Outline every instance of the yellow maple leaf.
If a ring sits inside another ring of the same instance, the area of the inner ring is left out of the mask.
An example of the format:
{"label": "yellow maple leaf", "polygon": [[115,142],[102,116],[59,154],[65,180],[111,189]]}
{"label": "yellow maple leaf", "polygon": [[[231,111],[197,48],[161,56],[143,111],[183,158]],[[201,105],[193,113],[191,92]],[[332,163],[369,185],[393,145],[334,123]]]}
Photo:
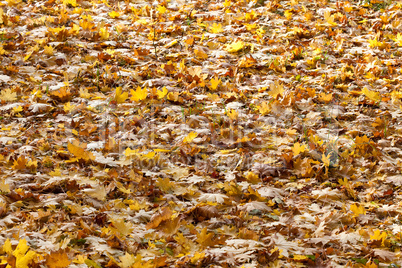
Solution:
{"label": "yellow maple leaf", "polygon": [[382,48],[384,46],[384,42],[382,42],[378,41],[377,36],[375,39],[371,39],[367,40],[369,41],[369,48],[375,48],[377,47]]}
{"label": "yellow maple leaf", "polygon": [[192,264],[196,264],[199,260],[201,260],[205,258],[205,252],[195,252],[193,257],[190,260]]}
{"label": "yellow maple leaf", "polygon": [[122,218],[116,218],[111,220],[113,227],[111,227],[121,235],[124,237],[131,233],[134,230],[133,225],[130,221],[126,221]]}
{"label": "yellow maple leaf", "polygon": [[327,94],[323,92],[318,96],[318,97],[320,101],[327,103],[331,101],[333,98],[333,94],[331,93]]}
{"label": "yellow maple leaf", "polygon": [[396,43],[397,41],[398,46],[400,46],[401,48],[402,44],[402,34],[400,33],[396,34],[398,35],[393,39]]}
{"label": "yellow maple leaf", "polygon": [[303,152],[307,150],[307,146],[305,145],[301,145],[298,141],[297,144],[296,142],[292,148],[293,155],[296,156]]}
{"label": "yellow maple leaf", "polygon": [[129,147],[128,146],[124,152],[124,154],[126,157],[137,156],[139,155],[139,151],[138,149],[134,150],[133,150]]}
{"label": "yellow maple leaf", "polygon": [[366,213],[366,212],[363,206],[354,204],[353,203],[350,207],[350,210],[354,213],[355,217],[358,217],[360,215],[365,215]]}
{"label": "yellow maple leaf", "polygon": [[294,256],[293,254],[293,259],[296,260],[308,260],[309,258],[307,256],[303,255],[299,255],[295,254]]}
{"label": "yellow maple leaf", "polygon": [[23,156],[24,155],[20,156],[15,160],[14,160],[12,168],[18,170],[23,170],[25,169],[28,162],[28,159]]}
{"label": "yellow maple leaf", "polygon": [[23,240],[20,240],[16,248],[13,252],[13,256],[14,255],[16,259],[15,268],[24,268],[28,267],[28,264],[31,263],[36,256],[36,254],[34,251],[30,250],[26,240],[22,239]]}
{"label": "yellow maple leaf", "polygon": [[236,41],[238,42],[233,42],[230,44],[226,46],[225,50],[230,53],[234,53],[238,52],[244,48],[245,47],[245,43],[242,41]]}
{"label": "yellow maple leaf", "polygon": [[50,46],[46,46],[44,47],[44,51],[45,55],[50,56],[52,56],[54,54],[54,50],[52,46],[48,45]]}
{"label": "yellow maple leaf", "polygon": [[231,110],[227,111],[227,116],[232,120],[237,120],[238,116],[238,112],[235,110],[233,109],[229,109]]}
{"label": "yellow maple leaf", "polygon": [[115,11],[112,11],[108,13],[109,16],[114,19],[114,18],[118,18],[120,15],[120,13]]}
{"label": "yellow maple leaf", "polygon": [[6,183],[4,179],[2,180],[0,180],[0,192],[5,193],[9,193],[10,191],[10,186]]}
{"label": "yellow maple leaf", "polygon": [[52,268],[58,268],[67,267],[70,265],[71,261],[70,261],[66,252],[62,251],[57,251],[59,252],[54,252],[47,256],[46,263],[47,267]]}
{"label": "yellow maple leaf", "polygon": [[17,93],[12,90],[11,88],[7,88],[7,89],[1,91],[0,94],[0,100],[8,102],[9,101],[13,101],[17,100]]}
{"label": "yellow maple leaf", "polygon": [[168,93],[168,91],[166,87],[163,87],[162,90],[159,90],[156,92],[158,99],[163,99]]}
{"label": "yellow maple leaf", "polygon": [[381,100],[381,97],[379,92],[373,91],[370,90],[365,87],[362,89],[362,93],[368,98],[372,101],[377,102]]}
{"label": "yellow maple leaf", "polygon": [[291,19],[293,14],[291,10],[285,10],[284,15],[288,21],[289,20]]}
{"label": "yellow maple leaf", "polygon": [[191,132],[183,139],[183,143],[191,143],[198,135],[199,134],[195,132]]}
{"label": "yellow maple leaf", "polygon": [[214,245],[215,243],[212,238],[213,238],[214,234],[215,233],[208,233],[207,231],[207,227],[206,227],[202,229],[202,231],[198,234],[197,235],[197,242],[200,244],[204,247],[206,247]]}
{"label": "yellow maple leaf", "polygon": [[324,18],[326,21],[328,25],[333,26],[337,26],[337,23],[334,22],[334,16],[333,14],[332,16],[330,11],[326,11],[324,14]]}
{"label": "yellow maple leaf", "polygon": [[63,5],[70,7],[70,6],[73,7],[77,7],[77,5],[76,0],[63,0]]}
{"label": "yellow maple leaf", "polygon": [[382,241],[382,244],[384,244],[384,242],[387,237],[387,233],[384,231],[382,231],[378,229],[375,230],[373,235],[370,235],[370,240],[375,241]]}
{"label": "yellow maple leaf", "polygon": [[208,58],[208,54],[206,53],[201,49],[195,49],[194,52],[195,56],[199,59],[200,59],[204,60]]}
{"label": "yellow maple leaf", "polygon": [[264,115],[268,114],[271,110],[271,108],[268,102],[265,101],[261,103],[261,105],[256,106],[256,107],[261,114]]}
{"label": "yellow maple leaf", "polygon": [[99,34],[102,40],[106,40],[108,39],[110,35],[107,28],[105,26],[104,28],[100,28],[99,30]]}
{"label": "yellow maple leaf", "polygon": [[131,91],[130,90],[132,97],[129,99],[136,102],[139,102],[146,99],[148,92],[147,88],[145,87],[141,89],[142,88],[138,86],[135,92],[132,88]]}
{"label": "yellow maple leaf", "polygon": [[331,163],[330,154],[327,154],[329,155],[322,154],[321,160],[327,168],[328,167],[329,167]]}
{"label": "yellow maple leaf", "polygon": [[87,144],[79,144],[79,142],[77,141],[72,142],[74,143],[68,143],[67,147],[69,152],[75,156],[75,159],[72,159],[73,161],[77,160],[82,159],[86,161],[93,160],[95,159],[95,156],[90,152],[85,151],[86,145]]}
{"label": "yellow maple leaf", "polygon": [[215,34],[223,32],[223,29],[221,24],[213,23],[213,25],[209,27],[209,30],[210,32]]}
{"label": "yellow maple leaf", "polygon": [[271,84],[270,87],[271,90],[267,93],[271,96],[276,99],[278,95],[284,96],[283,95],[284,89],[283,85],[282,85],[278,82],[276,80],[275,84]]}
{"label": "yellow maple leaf", "polygon": [[216,90],[221,82],[221,80],[216,77],[214,79],[213,77],[210,81],[210,89],[215,90]]}
{"label": "yellow maple leaf", "polygon": [[128,92],[122,92],[122,87],[117,87],[115,91],[115,101],[118,103],[124,103],[128,97]]}
{"label": "yellow maple leaf", "polygon": [[261,180],[258,175],[252,172],[248,172],[246,176],[245,176],[247,181],[253,184],[257,184],[257,183],[261,182]]}
{"label": "yellow maple leaf", "polygon": [[165,6],[161,5],[158,5],[157,7],[157,11],[161,14],[167,13],[166,12],[167,10]]}
{"label": "yellow maple leaf", "polygon": [[0,45],[0,55],[5,55],[9,53],[5,50],[4,51],[3,45]]}

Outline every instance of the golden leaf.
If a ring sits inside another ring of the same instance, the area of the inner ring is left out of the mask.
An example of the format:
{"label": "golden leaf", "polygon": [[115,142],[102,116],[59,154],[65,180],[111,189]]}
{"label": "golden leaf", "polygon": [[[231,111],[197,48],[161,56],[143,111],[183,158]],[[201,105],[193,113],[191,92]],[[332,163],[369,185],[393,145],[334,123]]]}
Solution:
{"label": "golden leaf", "polygon": [[119,233],[124,237],[131,233],[132,232],[134,228],[132,223],[121,218],[117,218],[111,220],[113,226],[115,230]]}
{"label": "golden leaf", "polygon": [[368,98],[372,101],[377,102],[381,100],[381,97],[379,92],[373,91],[370,90],[365,87],[362,89],[362,93]]}
{"label": "golden leaf", "polygon": [[198,133],[194,132],[190,132],[183,140],[183,143],[191,143],[194,139],[195,138],[198,136]]}
{"label": "golden leaf", "polygon": [[132,98],[131,96],[130,100],[137,102],[139,102],[146,99],[148,92],[147,88],[145,87],[142,89],[138,86],[135,92],[132,88],[131,91]]}
{"label": "golden leaf", "polygon": [[23,170],[25,169],[28,162],[28,159],[24,158],[26,157],[22,155],[23,156],[18,157],[18,159],[14,160],[12,168],[18,170]]}
{"label": "golden leaf", "polygon": [[161,99],[165,97],[168,93],[168,91],[166,87],[163,87],[162,90],[159,90],[156,92],[158,99]]}
{"label": "golden leaf", "polygon": [[283,95],[284,89],[283,85],[282,85],[278,82],[276,80],[275,84],[271,84],[270,87],[271,90],[267,93],[271,96],[276,99],[278,95],[284,96]]}
{"label": "golden leaf", "polygon": [[99,34],[102,40],[106,40],[108,39],[110,35],[107,28],[100,28],[99,30]]}
{"label": "golden leaf", "polygon": [[45,46],[44,49],[44,53],[48,56],[52,56],[54,54],[54,50],[52,46],[48,45],[50,46]]}
{"label": "golden leaf", "polygon": [[205,228],[203,228],[201,232],[197,234],[197,239],[196,241],[204,247],[212,246],[216,243],[213,240],[214,233],[208,233],[207,228],[206,226]]}
{"label": "golden leaf", "polygon": [[201,49],[195,49],[194,52],[195,56],[199,59],[204,60],[208,58],[208,54],[206,53]]}
{"label": "golden leaf", "polygon": [[150,221],[146,226],[147,229],[154,229],[156,228],[164,221],[170,220],[173,214],[172,210],[168,207],[164,207],[160,212],[155,214],[151,217]]}
{"label": "golden leaf", "polygon": [[71,262],[68,257],[66,253],[63,251],[57,251],[59,252],[54,252],[48,255],[46,261],[46,265],[50,268],[64,268],[69,266]]}
{"label": "golden leaf", "polygon": [[117,87],[115,91],[115,101],[118,103],[124,103],[128,97],[128,92],[122,92],[122,87]]}
{"label": "golden leaf", "polygon": [[221,82],[221,80],[216,77],[214,79],[213,77],[210,81],[211,84],[210,89],[215,90],[216,90]]}
{"label": "golden leaf", "polygon": [[11,88],[7,88],[7,89],[1,91],[0,94],[0,100],[3,101],[13,101],[17,100],[17,93],[12,90]]}
{"label": "golden leaf", "polygon": [[238,118],[238,112],[236,110],[232,109],[231,108],[228,112],[227,110],[227,116],[232,120],[237,120]]}
{"label": "golden leaf", "polygon": [[118,18],[120,15],[120,13],[115,11],[112,11],[108,13],[109,16],[114,19],[114,18]]}
{"label": "golden leaf", "polygon": [[166,9],[167,11],[166,7],[162,5],[158,5],[157,7],[157,11],[161,14],[162,14],[166,13]]}
{"label": "golden leaf", "polygon": [[236,41],[238,42],[233,42],[230,44],[226,46],[225,50],[230,53],[234,53],[238,52],[244,48],[245,47],[245,43],[242,41]]}
{"label": "golden leaf", "polygon": [[297,144],[296,142],[292,148],[293,154],[295,156],[296,156],[303,152],[305,152],[307,150],[307,146],[305,145],[301,145],[298,141]]}
{"label": "golden leaf", "polygon": [[360,215],[365,215],[366,213],[366,212],[363,206],[359,205],[353,204],[350,206],[350,209],[355,215],[357,217]]}
{"label": "golden leaf", "polygon": [[209,31],[215,34],[217,34],[223,32],[223,29],[221,24],[213,23],[212,28],[210,25],[209,30]]}
{"label": "golden leaf", "polygon": [[22,239],[23,240],[20,240],[16,248],[13,252],[13,254],[16,258],[16,261],[15,268],[24,268],[28,267],[28,264],[31,263],[36,256],[35,252],[31,250],[28,251],[29,247],[26,240]]}
{"label": "golden leaf", "polygon": [[74,141],[74,145],[73,143],[68,143],[67,147],[69,152],[75,156],[76,157],[75,161],[76,160],[82,159],[86,161],[93,160],[95,159],[95,156],[90,152],[85,151],[86,145],[87,144],[79,144],[79,142],[78,141]]}

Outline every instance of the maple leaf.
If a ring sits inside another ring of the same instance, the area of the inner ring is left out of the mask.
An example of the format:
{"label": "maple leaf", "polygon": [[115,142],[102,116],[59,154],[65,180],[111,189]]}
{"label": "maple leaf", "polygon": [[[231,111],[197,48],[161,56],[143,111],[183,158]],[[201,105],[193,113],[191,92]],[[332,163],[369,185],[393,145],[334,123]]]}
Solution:
{"label": "maple leaf", "polygon": [[372,101],[377,102],[381,100],[381,97],[379,92],[372,91],[368,89],[365,86],[362,90],[362,93],[368,98]]}
{"label": "maple leaf", "polygon": [[319,100],[320,100],[326,103],[330,102],[333,98],[333,94],[331,93],[328,94],[324,93],[320,93],[319,98],[318,96]]}
{"label": "maple leaf", "polygon": [[261,114],[264,115],[268,114],[271,110],[271,108],[268,102],[265,101],[261,103],[261,105],[256,106],[256,107]]}
{"label": "maple leaf", "polygon": [[3,101],[7,102],[9,101],[13,101],[17,100],[17,93],[12,90],[11,88],[7,88],[7,89],[1,91],[0,94],[0,100]]}
{"label": "maple leaf", "polygon": [[44,49],[44,53],[48,56],[52,56],[54,54],[54,50],[52,46],[48,45],[50,46],[45,46]]}
{"label": "maple leaf", "polygon": [[131,95],[133,96],[129,99],[136,102],[139,102],[146,99],[148,92],[147,88],[145,87],[141,89],[142,88],[138,86],[135,92],[132,88],[131,91]]}
{"label": "maple leaf", "polygon": [[234,53],[238,52],[244,48],[245,47],[245,43],[242,41],[235,41],[237,42],[233,42],[225,47],[225,50],[230,53]]}
{"label": "maple leaf", "polygon": [[121,218],[115,218],[117,219],[112,219],[111,222],[113,226],[112,228],[115,230],[124,237],[131,233],[132,232],[134,228],[132,223]]}
{"label": "maple leaf", "polygon": [[396,34],[398,35],[393,39],[396,43],[397,41],[398,46],[400,46],[401,48],[402,44],[402,34],[400,33]]}
{"label": "maple leaf", "polygon": [[209,31],[215,34],[216,34],[220,33],[224,31],[221,24],[213,23],[213,25],[209,27]]}
{"label": "maple leaf", "polygon": [[128,97],[128,92],[122,92],[122,87],[117,87],[115,90],[115,101],[118,103],[124,103]]}
{"label": "maple leaf", "polygon": [[168,93],[168,91],[166,87],[163,87],[162,90],[159,90],[156,92],[158,99],[163,99]]}
{"label": "maple leaf", "polygon": [[63,0],[63,5],[70,7],[77,7],[77,3],[76,0]]}
{"label": "maple leaf", "polygon": [[238,112],[236,110],[232,109],[231,108],[228,112],[227,110],[227,115],[232,121],[233,119],[233,121],[238,119]]}
{"label": "maple leaf", "polygon": [[218,79],[216,76],[215,78],[211,78],[210,82],[211,86],[210,84],[210,89],[215,90],[216,90],[221,82],[221,79]]}
{"label": "maple leaf", "polygon": [[384,231],[382,231],[378,229],[375,230],[373,235],[370,235],[370,240],[375,241],[381,241],[381,244],[384,246],[385,239],[387,238],[387,233]]}
{"label": "maple leaf", "polygon": [[212,246],[216,243],[213,240],[214,233],[208,233],[207,228],[208,227],[206,227],[202,229],[200,233],[197,234],[197,239],[196,241],[204,247]]}
{"label": "maple leaf", "polygon": [[199,134],[195,132],[191,132],[183,139],[183,143],[191,143],[198,135]]}
{"label": "maple leaf", "polygon": [[166,13],[167,10],[165,6],[161,5],[158,5],[157,8],[158,13],[162,14]]}
{"label": "maple leaf", "polygon": [[358,217],[360,215],[365,215],[366,213],[366,212],[363,206],[354,204],[353,203],[350,207],[350,210],[354,213],[355,217]]}
{"label": "maple leaf", "polygon": [[86,145],[87,144],[79,144],[79,142],[75,140],[73,143],[71,143],[69,142],[67,146],[69,152],[73,154],[75,157],[76,158],[71,160],[71,161],[80,160],[78,159],[83,159],[84,161],[95,160],[95,156],[90,152],[85,151]]}
{"label": "maple leaf", "polygon": [[195,48],[194,53],[196,56],[198,58],[202,60],[204,60],[208,58],[208,54],[206,53],[201,49],[196,49]]}
{"label": "maple leaf", "polygon": [[15,250],[13,251],[11,247],[11,242],[8,238],[3,246],[3,250],[9,255],[13,255],[16,258],[15,263],[15,268],[24,268],[28,267],[29,264],[33,262],[37,255],[34,251],[30,250],[28,245],[26,239],[19,240],[19,242]]}
{"label": "maple leaf", "polygon": [[147,229],[154,229],[156,228],[164,221],[170,220],[172,215],[173,215],[173,211],[168,207],[164,207],[160,212],[155,214],[151,217],[150,221],[146,226]]}
{"label": "maple leaf", "polygon": [[120,13],[116,11],[112,11],[108,13],[109,16],[114,19],[115,18],[116,18],[120,17]]}
{"label": "maple leaf", "polygon": [[49,93],[50,96],[56,99],[57,99],[62,102],[65,102],[71,99],[72,95],[72,94],[68,88],[66,87],[62,87],[58,90],[56,90]]}
{"label": "maple leaf", "polygon": [[324,18],[326,21],[328,25],[333,26],[337,26],[337,23],[334,22],[334,15],[331,15],[331,11],[326,11],[324,14]]}
{"label": "maple leaf", "polygon": [[261,181],[261,180],[258,175],[252,172],[248,172],[246,176],[247,181],[251,183],[255,184]]}
{"label": "maple leaf", "polygon": [[46,259],[46,265],[50,268],[62,268],[67,267],[69,266],[71,262],[68,257],[66,253],[66,252],[59,250],[61,251],[54,252],[48,255]]}
{"label": "maple leaf", "polygon": [[28,158],[27,160],[24,155],[21,156],[17,158],[19,159],[14,160],[14,162],[12,168],[18,170],[24,170],[26,167],[28,162]]}
{"label": "maple leaf", "polygon": [[99,34],[102,40],[106,40],[108,39],[110,35],[107,28],[105,27],[99,29]]}
{"label": "maple leaf", "polygon": [[306,151],[307,150],[307,146],[305,145],[300,145],[300,143],[298,142],[294,144],[292,148],[293,154],[295,156],[299,155],[301,153]]}
{"label": "maple leaf", "polygon": [[270,89],[272,89],[267,93],[275,99],[280,95],[283,96],[284,88],[280,83],[276,81],[275,83],[270,85]]}

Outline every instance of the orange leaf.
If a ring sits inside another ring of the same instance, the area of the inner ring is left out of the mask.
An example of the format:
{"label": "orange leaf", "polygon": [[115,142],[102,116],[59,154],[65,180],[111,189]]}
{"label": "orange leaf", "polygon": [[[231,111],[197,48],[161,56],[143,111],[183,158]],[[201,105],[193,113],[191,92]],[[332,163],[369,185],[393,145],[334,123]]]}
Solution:
{"label": "orange leaf", "polygon": [[66,253],[63,251],[57,251],[59,252],[54,252],[47,256],[46,265],[50,268],[64,268],[69,266],[71,262],[68,257]]}
{"label": "orange leaf", "polygon": [[170,220],[170,219],[173,214],[173,213],[169,207],[166,207],[162,209],[162,211],[152,216],[150,221],[146,226],[147,229],[154,229],[158,227],[163,221]]}

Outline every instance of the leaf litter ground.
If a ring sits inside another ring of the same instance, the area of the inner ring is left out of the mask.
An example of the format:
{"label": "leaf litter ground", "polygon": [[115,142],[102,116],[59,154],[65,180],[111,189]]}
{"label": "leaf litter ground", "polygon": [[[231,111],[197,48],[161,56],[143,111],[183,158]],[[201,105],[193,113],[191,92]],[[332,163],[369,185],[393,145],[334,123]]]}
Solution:
{"label": "leaf litter ground", "polygon": [[38,1],[5,0],[0,2],[0,84],[0,177],[1,267],[18,267],[346,267],[401,267],[402,224],[401,127],[401,30],[402,2],[377,0],[351,1],[171,1],[167,2],[58,0]]}

